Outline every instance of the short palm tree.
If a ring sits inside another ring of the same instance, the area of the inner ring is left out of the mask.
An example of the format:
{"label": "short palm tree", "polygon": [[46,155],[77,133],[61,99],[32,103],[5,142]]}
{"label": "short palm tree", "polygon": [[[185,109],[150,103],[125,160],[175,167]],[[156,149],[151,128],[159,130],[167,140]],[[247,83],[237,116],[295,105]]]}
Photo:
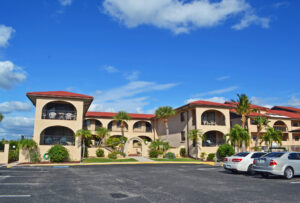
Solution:
{"label": "short palm tree", "polygon": [[19,143],[19,148],[23,150],[26,150],[28,154],[28,157],[26,157],[30,159],[30,162],[34,161],[33,160],[31,154],[33,152],[37,150],[37,144],[34,140],[30,139],[22,139]]}
{"label": "short palm tree", "polygon": [[164,152],[168,150],[170,148],[169,143],[160,139],[159,139],[152,141],[149,148],[153,150],[158,150]]}
{"label": "short palm tree", "polygon": [[156,110],[155,114],[157,119],[162,119],[165,125],[166,131],[166,135],[170,134],[169,133],[169,128],[168,121],[169,117],[176,115],[176,112],[172,107],[168,106],[162,106],[164,107],[160,107]]}
{"label": "short palm tree", "polygon": [[258,145],[258,141],[260,137],[261,133],[262,130],[266,127],[267,127],[270,122],[267,117],[261,117],[259,116],[254,119],[256,120],[254,120],[257,127],[257,138],[255,142],[255,146],[257,149]]}
{"label": "short palm tree", "polygon": [[85,156],[86,138],[87,139],[91,139],[92,137],[92,135],[90,131],[88,130],[80,129],[82,130],[78,130],[75,135],[75,137],[80,137],[81,139],[81,143],[83,148],[82,153],[82,158],[86,157]]}
{"label": "short palm tree", "polygon": [[261,138],[261,145],[264,141],[266,145],[269,149],[271,147],[273,142],[275,142],[281,145],[282,145],[282,141],[283,135],[282,131],[276,130],[272,127],[269,127],[266,132]]}
{"label": "short palm tree", "polygon": [[100,139],[100,144],[102,144],[103,139],[105,139],[108,135],[109,137],[109,130],[106,128],[102,127],[98,127],[96,130],[96,138]]}
{"label": "short palm tree", "polygon": [[[122,135],[123,140],[125,136],[124,133],[124,129],[126,126],[126,121],[131,120],[131,116],[126,112],[125,111],[121,111],[113,117],[116,121],[120,123],[120,124]],[[122,152],[124,152],[124,144],[122,147]]]}
{"label": "short palm tree", "polygon": [[227,136],[229,137],[227,142],[231,144],[235,149],[236,151],[236,147],[237,148],[239,152],[241,147],[242,145],[242,151],[246,151],[246,147],[248,147],[250,143],[250,137],[249,132],[245,129],[244,129],[239,125],[235,125],[234,128],[231,129],[229,134]]}
{"label": "short palm tree", "polygon": [[200,138],[203,142],[205,139],[205,135],[202,133],[203,132],[197,129],[192,129],[194,130],[190,130],[188,135],[189,139],[193,140],[195,142],[196,152],[196,159],[198,159],[198,150],[199,146],[198,143]]}
{"label": "short palm tree", "polygon": [[4,116],[0,113],[0,122],[3,120]]}

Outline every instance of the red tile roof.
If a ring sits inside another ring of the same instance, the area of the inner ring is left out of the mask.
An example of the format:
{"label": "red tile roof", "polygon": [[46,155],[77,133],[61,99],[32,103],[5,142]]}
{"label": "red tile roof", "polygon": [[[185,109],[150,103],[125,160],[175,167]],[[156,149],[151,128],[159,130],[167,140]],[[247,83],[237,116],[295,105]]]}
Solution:
{"label": "red tile roof", "polygon": [[[251,108],[265,111],[269,110],[269,108],[256,105],[252,104],[250,106]],[[238,104],[235,102],[226,101],[225,104],[232,105],[234,107]]]}
{"label": "red tile roof", "polygon": [[296,119],[300,119],[300,114],[296,113],[289,112],[285,111],[275,110],[268,110],[267,113],[269,116],[270,114],[275,115],[284,116],[290,118]]}
{"label": "red tile roof", "polygon": [[[107,112],[87,112],[86,115],[86,117],[98,117],[113,118],[116,114],[117,116],[117,113]],[[155,115],[151,114],[141,114],[129,113],[130,117],[134,119],[151,119],[155,117]]]}
{"label": "red tile roof", "polygon": [[[264,117],[270,117],[268,115],[255,112],[253,112],[249,114],[249,116],[254,117],[259,117],[257,116]],[[231,109],[230,112],[235,113],[236,113],[236,110],[235,109]]]}
{"label": "red tile roof", "polygon": [[40,96],[55,97],[59,97],[76,98],[89,99],[93,99],[93,97],[91,96],[80,94],[64,91],[48,91],[44,92],[29,92],[25,95],[30,96]]}
{"label": "red tile roof", "polygon": [[299,113],[300,113],[300,109],[298,108],[293,107],[279,106],[275,106],[271,109],[273,110],[280,109],[284,110],[293,111]]}
{"label": "red tile roof", "polygon": [[232,106],[227,104],[214,102],[200,100],[198,101],[192,102],[189,104],[194,104],[204,106],[212,106],[221,107],[225,107],[229,108]]}

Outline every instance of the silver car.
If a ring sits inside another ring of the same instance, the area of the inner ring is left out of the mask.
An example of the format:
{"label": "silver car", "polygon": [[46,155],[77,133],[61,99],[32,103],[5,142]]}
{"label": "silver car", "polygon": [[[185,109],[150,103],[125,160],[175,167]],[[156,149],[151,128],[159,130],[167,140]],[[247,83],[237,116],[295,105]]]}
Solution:
{"label": "silver car", "polygon": [[294,152],[272,152],[260,158],[254,159],[253,164],[253,170],[256,172],[260,174],[264,177],[268,177],[270,175],[278,175],[283,176],[287,179],[291,179],[296,175],[300,175],[300,153]]}

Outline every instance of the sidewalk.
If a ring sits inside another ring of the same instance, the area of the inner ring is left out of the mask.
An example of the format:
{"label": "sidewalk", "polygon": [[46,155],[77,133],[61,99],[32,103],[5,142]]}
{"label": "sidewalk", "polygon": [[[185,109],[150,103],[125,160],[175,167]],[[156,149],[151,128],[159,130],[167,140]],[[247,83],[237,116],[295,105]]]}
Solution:
{"label": "sidewalk", "polygon": [[129,158],[132,158],[138,161],[139,162],[145,163],[146,162],[154,162],[154,161],[145,157],[134,156]]}

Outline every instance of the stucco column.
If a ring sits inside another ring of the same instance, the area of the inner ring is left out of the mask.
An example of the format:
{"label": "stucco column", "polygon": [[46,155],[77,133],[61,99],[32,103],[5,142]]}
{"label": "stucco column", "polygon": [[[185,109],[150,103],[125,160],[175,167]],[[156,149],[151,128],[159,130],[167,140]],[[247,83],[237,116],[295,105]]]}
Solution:
{"label": "stucco column", "polygon": [[7,164],[8,164],[9,160],[9,144],[5,144],[4,151],[4,163]]}

